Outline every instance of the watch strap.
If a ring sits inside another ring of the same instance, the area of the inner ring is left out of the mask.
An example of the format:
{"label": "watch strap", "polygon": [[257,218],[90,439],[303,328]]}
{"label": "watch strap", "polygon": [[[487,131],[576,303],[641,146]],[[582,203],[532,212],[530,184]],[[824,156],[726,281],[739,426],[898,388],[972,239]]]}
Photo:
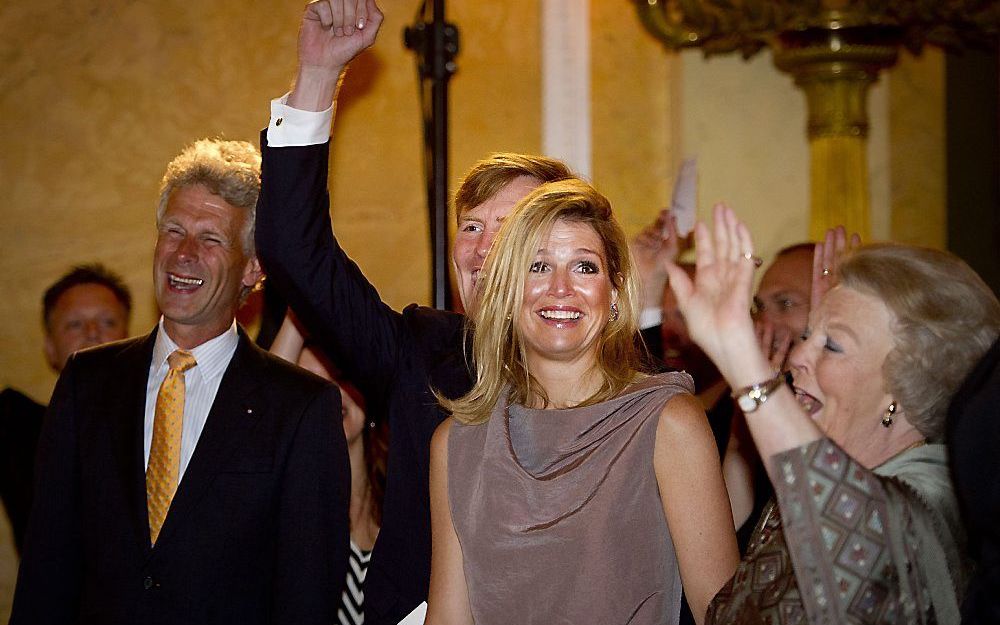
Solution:
{"label": "watch strap", "polygon": [[778,372],[776,375],[764,381],[735,390],[732,394],[733,398],[744,413],[749,413],[758,409],[760,405],[766,402],[769,396],[781,386],[785,379],[785,372]]}

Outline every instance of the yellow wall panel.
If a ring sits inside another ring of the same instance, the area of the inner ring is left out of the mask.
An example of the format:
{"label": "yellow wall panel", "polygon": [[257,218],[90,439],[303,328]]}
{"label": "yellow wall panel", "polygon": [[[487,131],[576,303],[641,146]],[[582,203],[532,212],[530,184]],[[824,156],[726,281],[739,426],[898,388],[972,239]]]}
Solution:
{"label": "yellow wall panel", "polygon": [[0,55],[6,67],[0,78],[0,127],[5,145],[0,160],[0,181],[6,193],[0,209],[0,287],[6,294],[0,305],[0,385],[14,385],[45,401],[54,381],[41,355],[40,301],[43,289],[74,263],[99,260],[122,273],[136,296],[132,332],[145,333],[157,318],[151,290],[151,255],[155,233],[153,224],[159,179],[168,160],[190,141],[206,135],[257,141],[258,129],[267,123],[267,101],[287,87],[294,65],[295,31],[302,5],[291,1],[249,10],[247,3],[232,0],[198,3],[167,0],[150,4],[111,0],[64,3],[40,0],[29,3],[6,3],[0,11]]}
{"label": "yellow wall panel", "polygon": [[633,10],[622,3],[591,0],[592,125],[594,184],[610,198],[619,218],[630,233],[649,223],[660,209],[668,205],[679,160],[675,121],[680,112],[675,104],[678,94],[677,70],[680,64],[677,55],[665,52],[661,44],[643,29]]}
{"label": "yellow wall panel", "polygon": [[899,64],[889,74],[890,95],[889,102],[890,163],[892,198],[892,231],[894,240],[942,249],[947,246],[945,125],[944,54],[939,50],[927,49],[918,57],[901,52]]}

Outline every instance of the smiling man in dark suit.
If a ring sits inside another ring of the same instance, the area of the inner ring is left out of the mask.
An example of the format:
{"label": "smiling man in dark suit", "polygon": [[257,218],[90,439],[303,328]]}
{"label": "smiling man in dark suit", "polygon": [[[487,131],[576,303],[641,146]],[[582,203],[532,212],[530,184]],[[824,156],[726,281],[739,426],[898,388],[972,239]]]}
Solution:
{"label": "smiling man in dark suit", "polygon": [[195,143],[170,163],[161,188],[153,275],[156,298],[163,317],[150,335],[76,353],[63,371],[45,419],[39,453],[36,497],[30,517],[11,619],[12,624],[75,623],[126,624],[271,623],[330,623],[336,620],[336,590],[342,584],[347,560],[349,471],[340,417],[339,395],[332,386],[256,348],[233,320],[240,300],[262,277],[253,247],[254,209],[259,189],[259,157],[250,143],[204,140]]}

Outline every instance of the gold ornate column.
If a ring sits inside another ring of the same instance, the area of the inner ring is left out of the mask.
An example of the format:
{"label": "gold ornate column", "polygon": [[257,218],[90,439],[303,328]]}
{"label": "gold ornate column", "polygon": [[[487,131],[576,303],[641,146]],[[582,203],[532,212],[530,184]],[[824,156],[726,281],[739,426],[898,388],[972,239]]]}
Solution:
{"label": "gold ornate column", "polygon": [[[894,64],[897,56],[896,45],[877,45],[869,41],[892,41],[892,33],[868,33],[861,42],[852,42],[851,33],[838,29],[811,29],[801,32],[783,33],[774,53],[776,67],[794,76],[796,85],[804,91],[807,99],[811,184],[810,238],[820,240],[827,228],[843,223],[850,232],[859,232],[866,241],[870,233],[867,151],[868,120],[866,103],[868,88],[877,78],[879,71]],[[840,17],[835,13],[826,16],[830,23]]]}
{"label": "gold ornate column", "polygon": [[867,238],[870,232],[869,197],[867,162],[867,91],[881,70],[892,66],[902,45],[916,52],[926,43],[956,48],[995,40],[1000,29],[1000,3],[991,0],[771,0],[634,0],[640,18],[646,28],[669,48],[700,47],[706,55],[740,51],[746,59],[766,46],[773,50],[775,66],[791,75],[807,97],[811,168],[811,205],[810,236],[818,240],[827,228],[841,224]]}

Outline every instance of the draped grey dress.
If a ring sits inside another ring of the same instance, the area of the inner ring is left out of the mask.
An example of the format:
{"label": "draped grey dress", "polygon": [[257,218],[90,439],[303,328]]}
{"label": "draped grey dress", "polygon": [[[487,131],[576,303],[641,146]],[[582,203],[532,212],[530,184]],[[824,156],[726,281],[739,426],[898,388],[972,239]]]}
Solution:
{"label": "draped grey dress", "polygon": [[452,518],[462,549],[471,609],[477,625],[583,623],[606,624],[677,624],[681,587],[676,557],[663,510],[653,466],[656,431],[662,408],[674,395],[694,390],[688,374],[667,373],[642,379],[617,398],[596,405],[562,410],[536,410],[500,402],[487,423],[472,426],[453,423],[449,436],[448,487]]}

